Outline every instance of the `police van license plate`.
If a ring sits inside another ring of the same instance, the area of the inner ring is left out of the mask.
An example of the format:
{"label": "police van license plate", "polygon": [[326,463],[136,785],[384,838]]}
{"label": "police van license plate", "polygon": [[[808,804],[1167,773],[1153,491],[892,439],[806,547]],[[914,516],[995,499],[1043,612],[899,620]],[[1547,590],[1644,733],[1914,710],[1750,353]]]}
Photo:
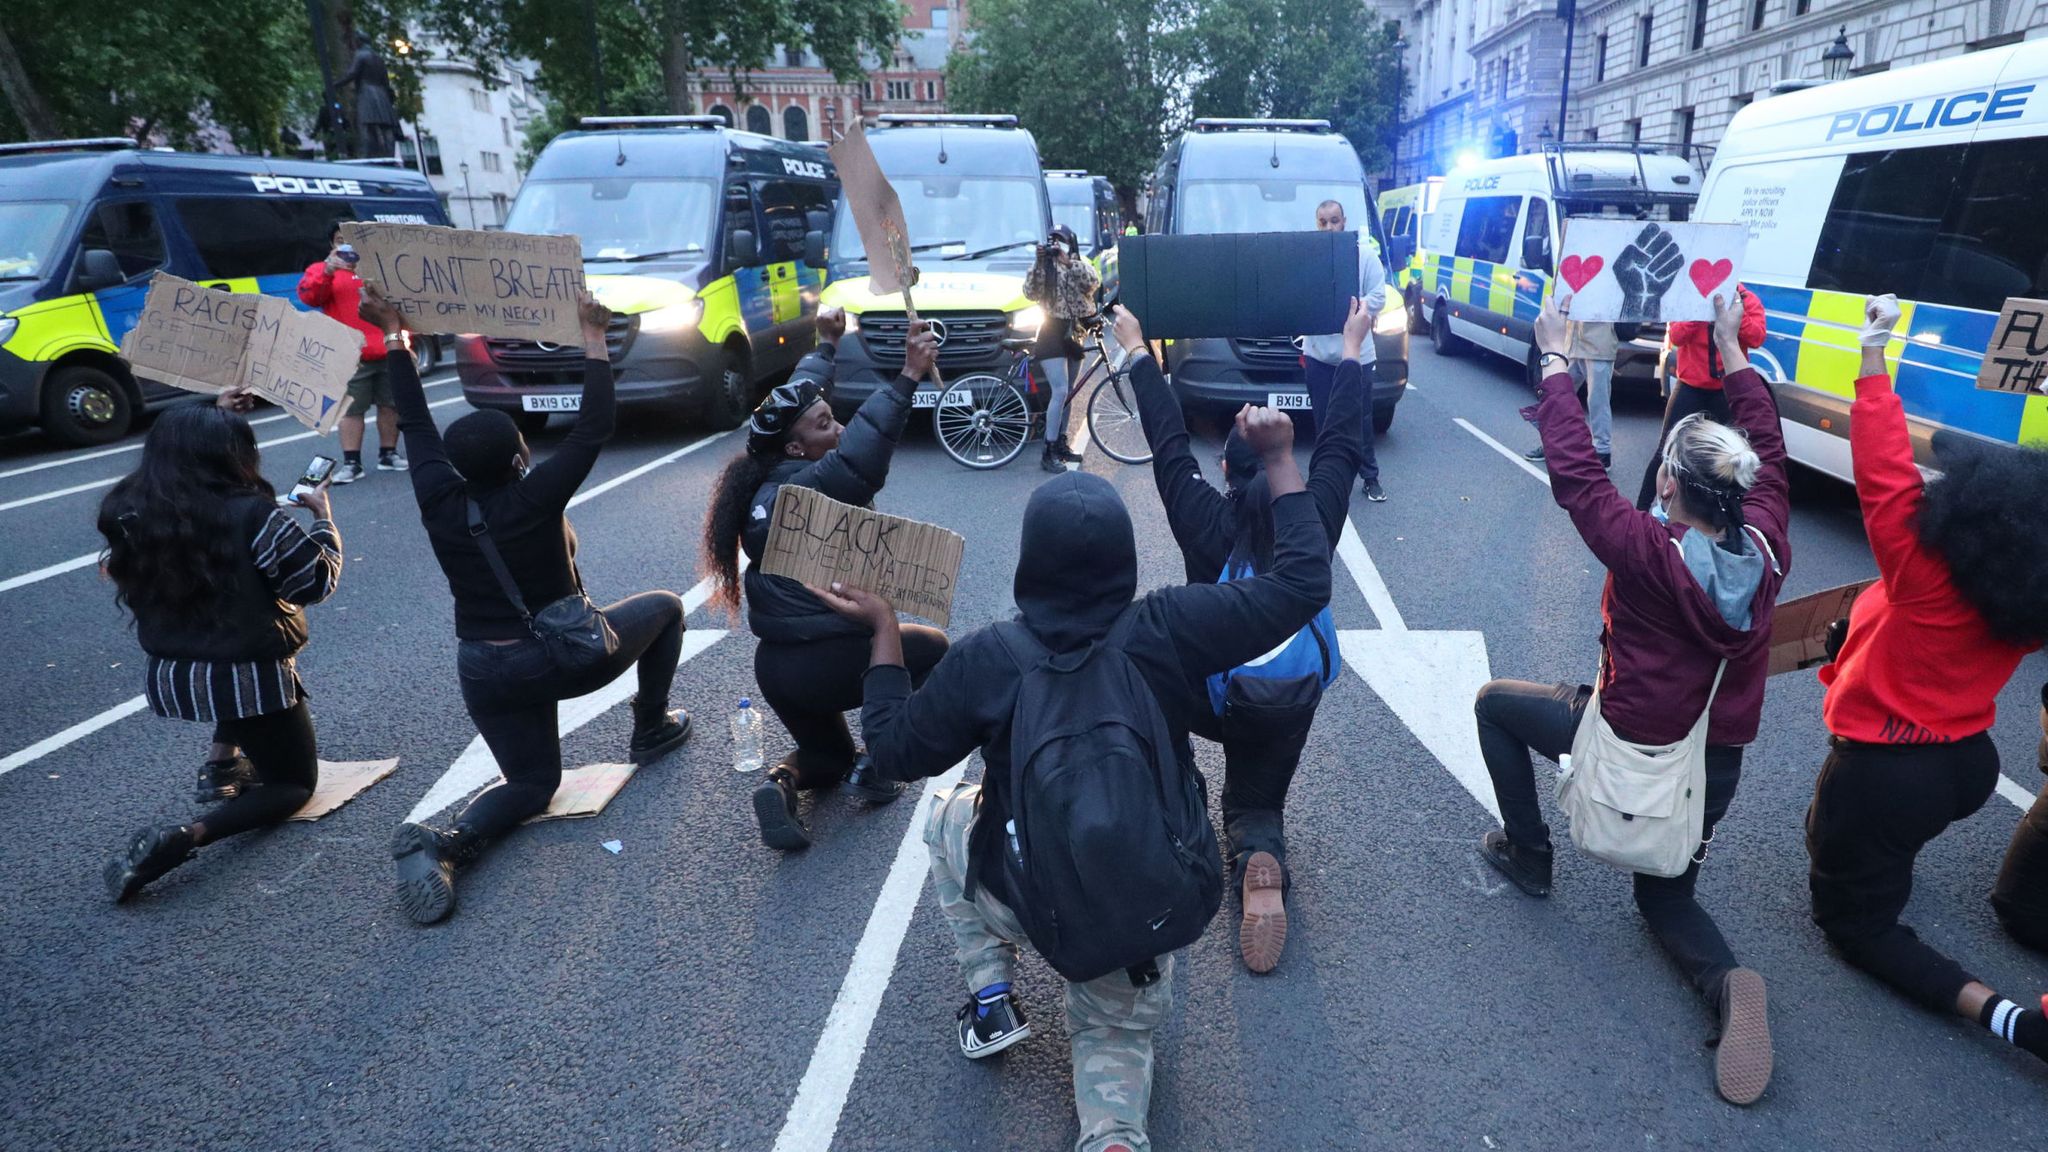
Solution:
{"label": "police van license plate", "polygon": [[1268,397],[1268,407],[1277,410],[1295,410],[1308,411],[1312,407],[1309,394],[1303,392],[1271,392]]}
{"label": "police van license plate", "polygon": [[580,394],[543,394],[521,396],[522,409],[527,412],[580,412]]}
{"label": "police van license plate", "polygon": [[942,393],[935,389],[921,389],[913,392],[913,408],[920,409],[930,409],[936,407]]}

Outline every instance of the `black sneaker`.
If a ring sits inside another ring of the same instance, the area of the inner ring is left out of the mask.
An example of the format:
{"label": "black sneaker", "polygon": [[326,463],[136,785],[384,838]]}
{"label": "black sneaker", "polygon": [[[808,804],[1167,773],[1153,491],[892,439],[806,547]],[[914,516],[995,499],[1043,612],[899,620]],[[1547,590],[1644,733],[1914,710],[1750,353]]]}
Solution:
{"label": "black sneaker", "polygon": [[376,468],[381,471],[407,471],[409,466],[408,460],[395,449],[386,449],[380,451]]}
{"label": "black sneaker", "polygon": [[1611,453],[1596,453],[1597,457],[1602,465],[1603,469],[1611,469],[1612,465],[1612,458]]}
{"label": "black sneaker", "polygon": [[[979,1059],[993,1055],[1027,1038],[1031,1031],[1019,1001],[1007,984],[999,984],[979,995],[970,998],[957,1012],[959,1043],[964,1056],[970,1059]],[[992,996],[985,993],[1000,988]]]}
{"label": "black sneaker", "polygon": [[1545,447],[1539,446],[1523,454],[1523,458],[1529,461],[1541,463],[1547,459]]}
{"label": "black sneaker", "polygon": [[236,798],[245,791],[259,785],[253,765],[246,756],[238,755],[232,758],[206,761],[199,770],[195,791],[195,801],[202,804],[222,802]]}
{"label": "black sneaker", "polygon": [[1054,455],[1063,462],[1077,464],[1082,463],[1084,459],[1083,455],[1073,451],[1067,438],[1063,436],[1055,442]]}
{"label": "black sneaker", "polygon": [[845,786],[868,805],[877,806],[893,802],[902,795],[905,785],[899,781],[889,781],[880,779],[875,771],[871,757],[864,753],[856,757],[854,764],[845,780]]}
{"label": "black sneaker", "polygon": [[1504,830],[1496,828],[1483,835],[1480,847],[1482,856],[1519,888],[1529,895],[1540,898],[1549,896],[1552,888],[1553,852],[1548,846],[1536,849],[1516,844],[1509,839]]}
{"label": "black sneaker", "polygon": [[365,473],[361,463],[344,461],[332,474],[329,481],[331,485],[340,486],[351,484],[362,478]]}
{"label": "black sneaker", "polygon": [[1041,457],[1041,469],[1050,473],[1062,473],[1068,470],[1067,465],[1058,454],[1052,442],[1046,442]]}
{"label": "black sneaker", "polygon": [[768,847],[782,851],[794,851],[806,848],[811,844],[811,836],[797,814],[797,791],[781,770],[772,769],[753,792],[753,803],[762,840]]}
{"label": "black sneaker", "polygon": [[164,826],[142,829],[133,835],[127,847],[106,866],[104,877],[110,895],[116,903],[122,902],[144,886],[192,858],[195,848],[191,829],[186,826]]}
{"label": "black sneaker", "polygon": [[679,747],[688,740],[692,730],[691,719],[683,709],[664,712],[658,721],[647,725],[636,720],[629,747],[629,760],[636,765],[645,765],[661,758]]}
{"label": "black sneaker", "polygon": [[1365,481],[1362,485],[1362,491],[1365,498],[1372,502],[1386,502],[1388,498],[1385,492],[1377,481]]}
{"label": "black sneaker", "polygon": [[424,825],[405,822],[395,834],[391,850],[397,869],[397,893],[402,907],[414,922],[425,925],[435,923],[448,917],[455,909],[455,861],[444,843],[442,834]]}

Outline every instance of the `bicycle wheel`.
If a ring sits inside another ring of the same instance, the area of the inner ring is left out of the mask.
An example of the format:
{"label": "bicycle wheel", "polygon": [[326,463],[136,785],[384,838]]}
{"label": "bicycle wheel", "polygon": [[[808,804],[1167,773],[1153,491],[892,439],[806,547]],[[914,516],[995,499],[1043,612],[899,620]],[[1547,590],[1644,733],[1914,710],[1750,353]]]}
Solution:
{"label": "bicycle wheel", "polygon": [[1032,435],[1033,415],[1024,393],[1013,383],[986,373],[968,376],[953,382],[939,398],[933,412],[934,430],[943,449],[958,462],[973,469],[992,469],[1005,465],[1019,454]]}
{"label": "bicycle wheel", "polygon": [[1126,464],[1150,463],[1153,454],[1140,420],[1134,386],[1127,375],[1112,374],[1094,386],[1089,399],[1087,411],[1088,428],[1093,442],[1112,458]]}

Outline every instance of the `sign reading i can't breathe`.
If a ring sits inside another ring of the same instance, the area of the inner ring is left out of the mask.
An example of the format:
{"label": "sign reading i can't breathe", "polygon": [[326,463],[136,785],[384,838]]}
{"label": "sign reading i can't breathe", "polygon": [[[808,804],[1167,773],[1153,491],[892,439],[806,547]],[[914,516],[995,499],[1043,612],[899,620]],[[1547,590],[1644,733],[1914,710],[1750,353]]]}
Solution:
{"label": "sign reading i can't breathe", "polygon": [[786,484],[779,491],[760,567],[762,573],[787,577],[816,588],[836,582],[876,593],[900,611],[926,618],[942,628],[947,626],[965,543],[960,535],[940,527],[838,502],[814,490]]}
{"label": "sign reading i can't breathe", "polygon": [[2013,297],[2006,300],[1986,349],[1976,381],[1976,389],[2020,395],[2048,392],[2048,300]]}
{"label": "sign reading i can't breathe", "polygon": [[481,335],[568,344],[581,342],[578,299],[586,283],[579,237],[464,230],[438,226],[379,222],[343,223],[342,236],[361,256],[355,270],[398,308],[413,331],[425,334],[477,333]]}
{"label": "sign reading i can't breathe", "polygon": [[161,272],[151,282],[142,314],[122,342],[122,354],[135,374],[189,391],[215,395],[233,388],[247,388],[278,405],[315,432],[329,433],[341,418],[346,385],[358,365],[362,340],[355,329],[316,312],[302,312],[285,300],[259,294],[222,292]]}

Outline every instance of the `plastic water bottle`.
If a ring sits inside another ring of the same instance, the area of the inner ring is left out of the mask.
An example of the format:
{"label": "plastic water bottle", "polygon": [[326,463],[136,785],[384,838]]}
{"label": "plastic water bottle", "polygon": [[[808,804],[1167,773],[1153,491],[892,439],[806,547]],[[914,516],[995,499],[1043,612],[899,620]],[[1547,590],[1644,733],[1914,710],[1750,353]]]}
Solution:
{"label": "plastic water bottle", "polygon": [[762,722],[758,713],[753,709],[749,698],[741,698],[731,722],[734,770],[738,772],[751,772],[761,769],[763,762],[763,745]]}

